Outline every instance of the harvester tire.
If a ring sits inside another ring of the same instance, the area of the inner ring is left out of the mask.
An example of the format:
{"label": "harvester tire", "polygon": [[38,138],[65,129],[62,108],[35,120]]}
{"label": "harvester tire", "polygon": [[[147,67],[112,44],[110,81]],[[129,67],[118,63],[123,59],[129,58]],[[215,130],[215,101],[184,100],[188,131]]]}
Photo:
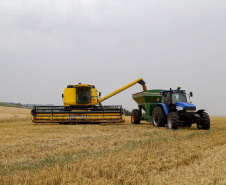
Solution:
{"label": "harvester tire", "polygon": [[131,123],[134,124],[140,124],[140,111],[137,109],[133,109],[131,117]]}
{"label": "harvester tire", "polygon": [[167,121],[167,125],[168,129],[178,129],[179,125],[179,117],[177,113],[175,112],[171,112],[168,114]]}
{"label": "harvester tire", "polygon": [[200,115],[202,120],[201,123],[197,123],[197,128],[200,129],[205,130],[209,130],[210,128],[210,119],[208,113],[204,112],[200,112],[199,115]]}
{"label": "harvester tire", "polygon": [[152,122],[154,126],[159,127],[164,127],[166,122],[165,116],[166,117],[164,112],[162,108],[161,107],[157,107],[155,108],[154,109],[152,113]]}

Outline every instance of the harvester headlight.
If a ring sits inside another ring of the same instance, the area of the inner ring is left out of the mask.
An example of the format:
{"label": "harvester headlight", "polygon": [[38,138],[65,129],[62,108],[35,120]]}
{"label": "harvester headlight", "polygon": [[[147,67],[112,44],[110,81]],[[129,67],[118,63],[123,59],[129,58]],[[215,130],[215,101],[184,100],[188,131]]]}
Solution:
{"label": "harvester headlight", "polygon": [[183,110],[184,109],[180,106],[176,106],[177,111]]}

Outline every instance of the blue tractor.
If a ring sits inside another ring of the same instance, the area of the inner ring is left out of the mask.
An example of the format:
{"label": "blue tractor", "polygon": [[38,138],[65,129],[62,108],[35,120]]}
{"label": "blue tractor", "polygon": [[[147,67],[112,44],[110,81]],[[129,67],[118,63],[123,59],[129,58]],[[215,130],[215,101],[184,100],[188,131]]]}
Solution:
{"label": "blue tractor", "polygon": [[164,127],[166,123],[169,129],[178,129],[179,126],[186,126],[191,127],[192,123],[196,123],[198,129],[209,130],[210,128],[210,119],[208,113],[206,113],[204,109],[203,109],[196,111],[196,107],[194,104],[190,103],[190,99],[193,95],[193,93],[188,94],[189,100],[188,102],[185,90],[180,90],[180,87],[178,87],[177,90],[172,90],[170,87],[170,90],[165,90],[161,92],[162,97],[161,98],[161,103],[158,103],[156,107],[153,109],[152,116],[152,121],[154,126],[159,127]]}

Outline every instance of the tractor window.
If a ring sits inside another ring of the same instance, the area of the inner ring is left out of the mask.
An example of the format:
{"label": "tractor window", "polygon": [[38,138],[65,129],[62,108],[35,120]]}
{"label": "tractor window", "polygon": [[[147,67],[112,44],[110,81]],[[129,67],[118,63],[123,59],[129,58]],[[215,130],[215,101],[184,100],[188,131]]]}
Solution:
{"label": "tractor window", "polygon": [[[187,100],[185,92],[181,91],[172,91],[172,103],[175,104],[177,103],[175,102],[187,102]],[[166,91],[168,92],[164,92],[162,99],[162,102],[167,104],[171,103],[171,96],[170,91]]]}
{"label": "tractor window", "polygon": [[172,95],[172,103],[175,104],[177,102],[187,102],[187,100],[185,92],[181,91],[177,91],[179,92],[173,92]]}
{"label": "tractor window", "polygon": [[90,103],[90,94],[91,92],[90,87],[77,87],[76,90],[76,102],[79,103],[83,104]]}
{"label": "tractor window", "polygon": [[167,103],[171,102],[170,93],[171,92],[164,92],[162,99],[162,103]]}

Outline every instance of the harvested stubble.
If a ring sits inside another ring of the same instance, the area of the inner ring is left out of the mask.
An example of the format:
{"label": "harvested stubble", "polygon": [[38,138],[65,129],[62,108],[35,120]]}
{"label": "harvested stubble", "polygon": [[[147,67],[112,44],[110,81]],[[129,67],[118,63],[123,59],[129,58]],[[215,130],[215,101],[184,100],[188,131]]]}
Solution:
{"label": "harvested stubble", "polygon": [[[150,124],[144,122],[139,125],[131,125],[129,116],[126,122],[121,124],[106,124],[94,125],[90,124],[76,125],[42,124],[33,124],[30,120],[29,110],[11,108],[7,108],[10,113],[17,115],[11,119],[0,117],[0,184],[226,184],[226,118],[211,117],[211,129],[207,131],[198,130],[194,124],[191,129],[185,127],[175,131],[169,130],[166,128],[158,128],[154,127]],[[0,106],[0,110],[5,109]]]}

